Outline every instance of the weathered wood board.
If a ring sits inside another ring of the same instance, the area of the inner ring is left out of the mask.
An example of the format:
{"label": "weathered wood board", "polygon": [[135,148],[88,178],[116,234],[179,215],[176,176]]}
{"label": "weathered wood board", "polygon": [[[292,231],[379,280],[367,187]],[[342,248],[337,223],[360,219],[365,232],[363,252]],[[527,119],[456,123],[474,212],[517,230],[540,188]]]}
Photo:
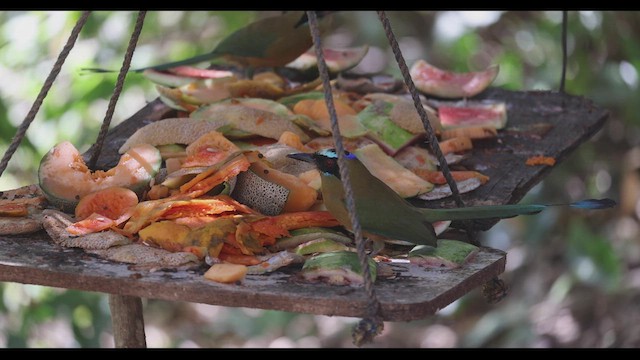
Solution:
{"label": "weathered wood board", "polygon": [[[56,246],[43,231],[29,236],[0,236],[0,280],[177,301],[187,301],[227,306],[259,308],[316,314],[365,317],[367,300],[363,289],[302,283],[296,279],[296,269],[265,276],[251,275],[240,285],[224,285],[205,280],[202,276],[204,269],[185,271],[151,271],[104,260],[75,249],[66,249]],[[554,168],[546,166],[526,166],[526,159],[537,154],[556,158],[556,166],[581,144],[593,136],[603,125],[609,113],[585,98],[550,92],[514,92],[492,88],[479,97],[506,101],[508,109],[508,128],[500,132],[498,139],[477,144],[471,156],[462,162],[465,167],[479,171],[489,176],[491,181],[461,198],[468,205],[516,203]],[[394,279],[381,279],[376,284],[376,290],[382,304],[382,315],[386,321],[404,321],[424,318],[503,272],[507,254],[497,250],[483,248],[473,261],[458,270],[428,270],[405,264],[393,264],[398,276]],[[176,116],[175,112],[156,100],[110,131],[98,162],[99,169],[114,166],[119,157],[117,149],[137,128],[156,120]],[[426,207],[454,207],[453,199],[419,203]],[[476,228],[486,230],[496,221],[474,222]]]}
{"label": "weathered wood board", "polygon": [[[364,317],[368,301],[363,287],[335,286],[305,283],[298,280],[296,274],[300,267],[267,275],[249,275],[242,284],[221,284],[204,279],[205,266],[195,270],[160,270],[138,269],[134,266],[105,260],[78,249],[63,248],[54,244],[43,231],[31,236],[8,236],[0,238],[0,281],[7,281],[167,300],[193,302],[226,306],[267,309],[325,315]],[[391,321],[404,321],[420,319],[432,314],[487,281],[503,272],[507,254],[497,250],[484,248],[472,261],[462,268],[451,270],[428,269],[408,264],[392,264],[398,275],[395,279],[379,279],[376,283],[376,291],[382,306],[383,319]]]}

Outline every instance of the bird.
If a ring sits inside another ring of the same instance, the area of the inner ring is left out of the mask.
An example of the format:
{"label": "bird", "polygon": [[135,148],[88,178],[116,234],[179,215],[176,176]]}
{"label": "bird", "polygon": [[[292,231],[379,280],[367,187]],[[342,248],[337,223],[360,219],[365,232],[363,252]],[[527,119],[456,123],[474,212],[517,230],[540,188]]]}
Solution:
{"label": "bird", "polygon": [[[364,235],[381,236],[390,239],[405,241],[417,245],[437,246],[437,238],[432,224],[439,221],[499,218],[508,218],[520,215],[537,214],[547,207],[556,205],[522,204],[492,205],[439,209],[416,207],[403,198],[382,181],[372,175],[362,162],[352,153],[345,151],[345,159],[348,165],[356,212]],[[346,206],[344,189],[340,177],[337,154],[335,149],[323,149],[313,153],[293,153],[286,156],[294,159],[314,164],[321,173],[321,192],[323,201],[328,211],[347,229],[351,229],[351,223]],[[603,209],[615,206],[616,202],[611,199],[588,199],[565,205],[577,208],[590,209]]]}
{"label": "bird", "polygon": [[[210,52],[182,60],[130,70],[134,72],[142,72],[146,70],[154,70],[161,71],[176,67],[196,64],[217,59],[221,59],[225,62],[238,66],[247,70],[249,79],[256,68],[268,67],[281,67],[291,62],[308,50],[313,45],[306,12],[302,11],[288,11],[281,15],[263,18],[235,31],[224,39]],[[319,23],[321,31],[326,30],[331,21],[323,21],[333,11],[322,11],[318,13]],[[91,72],[113,72],[113,70],[94,68],[84,69]]]}

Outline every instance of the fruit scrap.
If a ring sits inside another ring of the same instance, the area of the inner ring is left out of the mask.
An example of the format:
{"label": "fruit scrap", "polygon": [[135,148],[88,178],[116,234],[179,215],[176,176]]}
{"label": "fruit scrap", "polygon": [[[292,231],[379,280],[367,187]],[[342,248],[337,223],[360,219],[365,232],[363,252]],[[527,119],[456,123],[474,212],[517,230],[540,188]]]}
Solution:
{"label": "fruit scrap", "polygon": [[194,198],[203,195],[218,185],[232,178],[245,171],[249,168],[250,164],[247,158],[241,153],[241,152],[237,152],[232,154],[224,161],[217,163],[198,175],[188,182],[180,187],[180,192]]}
{"label": "fruit scrap", "polygon": [[227,159],[231,154],[240,151],[237,145],[230,141],[221,133],[217,131],[211,131],[205,134],[204,134],[192,143],[187,146],[185,150],[186,154],[186,158],[182,162],[181,167],[212,166]]}
{"label": "fruit scrap", "polygon": [[417,88],[425,94],[432,95],[444,98],[465,98],[474,96],[485,90],[494,80],[498,76],[499,68],[497,65],[491,66],[482,71],[472,72],[455,72],[443,70],[432,65],[423,60],[417,60],[410,69],[410,74]]}
{"label": "fruit scrap", "polygon": [[237,182],[232,194],[236,199],[266,215],[275,215],[285,212],[293,212],[306,211],[316,202],[318,195],[317,191],[309,186],[295,175],[288,174],[273,168],[263,158],[249,154],[251,165],[247,171],[238,175]]}
{"label": "fruit scrap", "polygon": [[556,162],[556,160],[554,157],[550,157],[541,155],[537,156],[535,156],[529,157],[526,161],[526,165],[529,166],[545,165],[550,166],[554,166]]}
{"label": "fruit scrap", "polygon": [[456,128],[442,131],[440,136],[442,140],[446,140],[461,137],[466,137],[473,140],[485,139],[489,138],[493,138],[497,137],[497,129],[492,126],[475,126],[469,127]]}
{"label": "fruit scrap", "polygon": [[338,222],[327,212],[301,212],[299,213],[289,213],[273,217],[268,217],[250,214],[225,216],[219,217],[197,228],[191,228],[186,225],[180,224],[175,220],[156,221],[140,230],[138,234],[143,242],[152,245],[171,251],[189,251],[202,260],[205,256],[217,257],[228,262],[239,262],[246,265],[252,262],[259,263],[253,258],[245,257],[266,252],[265,246],[273,245],[278,237],[289,236],[289,230],[305,227],[316,226],[338,226]]}
{"label": "fruit scrap", "polygon": [[205,272],[204,277],[209,280],[222,283],[235,283],[243,280],[247,272],[247,266],[235,264],[225,263],[220,264],[214,264]]}
{"label": "fruit scrap", "polygon": [[[308,258],[304,263],[301,274],[304,279],[311,282],[323,281],[332,285],[359,285],[364,283],[363,272],[357,253],[348,251],[325,252]],[[372,281],[375,281],[377,273],[377,264],[372,258],[368,257],[368,261],[369,269]]]}
{"label": "fruit scrap", "polygon": [[479,249],[477,246],[467,243],[455,240],[450,240],[442,239],[437,241],[437,247],[421,245],[414,247],[409,253],[409,258],[410,262],[422,266],[440,268],[450,268],[448,269],[458,268],[469,261],[478,253]]}
{"label": "fruit scrap", "polygon": [[456,153],[461,152],[472,149],[473,145],[471,139],[465,136],[461,136],[452,138],[439,142],[440,149],[444,155],[451,153]]}
{"label": "fruit scrap", "polygon": [[455,103],[445,102],[438,102],[438,114],[442,125],[444,129],[450,129],[463,127],[490,126],[500,130],[506,126],[507,116],[506,103],[497,101],[464,101]]}
{"label": "fruit scrap", "polygon": [[134,234],[152,223],[162,220],[182,218],[210,216],[215,217],[232,214],[242,214],[253,213],[253,210],[238,202],[226,195],[205,196],[194,199],[181,195],[157,200],[152,200],[141,202],[134,208],[131,217],[124,227],[125,231]]}

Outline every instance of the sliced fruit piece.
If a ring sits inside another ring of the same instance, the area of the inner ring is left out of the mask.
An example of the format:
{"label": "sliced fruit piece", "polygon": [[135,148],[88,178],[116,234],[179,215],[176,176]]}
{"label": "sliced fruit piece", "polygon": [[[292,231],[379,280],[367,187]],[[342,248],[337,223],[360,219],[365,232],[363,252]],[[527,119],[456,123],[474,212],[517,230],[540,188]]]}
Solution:
{"label": "sliced fruit piece", "polygon": [[326,239],[346,245],[352,243],[351,239],[342,233],[331,229],[315,227],[307,227],[290,231],[290,236],[281,238],[277,240],[275,245],[271,249],[275,251],[280,250],[284,250],[294,248],[309,241],[321,239]]}
{"label": "sliced fruit piece", "polygon": [[421,91],[426,94],[444,98],[465,98],[474,96],[485,90],[494,80],[498,74],[499,70],[498,64],[489,67],[483,71],[473,72],[454,72],[443,70],[432,65],[423,60],[417,60],[410,69],[410,74],[417,88]]}
{"label": "sliced fruit piece", "polygon": [[129,188],[136,192],[140,193],[148,187],[150,181],[160,169],[162,161],[159,151],[153,146],[146,144],[141,144],[129,149],[126,153],[122,155],[117,165],[108,171],[97,171],[93,172],[89,170],[78,150],[69,142],[64,142],[57,145],[46,154],[41,161],[38,173],[40,185],[45,195],[51,204],[68,212],[73,212],[80,199],[87,194],[110,187],[118,186]]}
{"label": "sliced fruit piece", "polygon": [[[171,88],[156,84],[156,88],[160,94],[178,104],[184,103],[197,106],[211,103],[232,97],[233,94],[230,88],[241,80],[234,77],[226,77],[222,78],[208,79],[194,81],[176,88]],[[173,105],[170,103],[165,103],[169,106]]]}
{"label": "sliced fruit piece", "polygon": [[92,233],[96,233],[105,230],[116,227],[118,224],[116,220],[112,219],[97,213],[93,213],[87,217],[68,226],[66,229],[70,234],[75,235],[84,235]]}
{"label": "sliced fruit piece", "polygon": [[441,140],[446,140],[455,138],[464,137],[474,140],[486,139],[493,138],[497,137],[497,129],[492,126],[470,126],[468,127],[463,127],[455,128],[443,131],[440,136]]}
{"label": "sliced fruit piece", "polygon": [[498,129],[502,129],[506,126],[507,118],[506,104],[504,102],[486,101],[481,102],[473,101],[466,101],[468,102],[450,103],[441,102],[438,106],[438,112],[443,128],[448,129],[463,127],[488,126]]}
{"label": "sliced fruit piece", "polygon": [[[369,45],[362,45],[364,46],[341,49],[336,49],[326,48],[322,50],[327,67],[330,73],[334,74],[339,72],[346,71],[358,65],[366,55],[369,49]],[[291,68],[301,71],[315,71],[317,74],[317,59],[315,49],[312,48],[290,63],[285,66]]]}
{"label": "sliced fruit piece", "polygon": [[308,210],[316,201],[318,194],[316,190],[308,186],[296,176],[282,172],[270,167],[265,161],[259,160],[252,163],[248,171],[238,175],[236,184],[232,196],[242,203],[247,205],[257,210],[266,215],[277,215],[283,212],[295,212]]}
{"label": "sliced fruit piece", "polygon": [[319,239],[311,240],[297,246],[294,251],[300,255],[308,255],[316,253],[323,253],[337,251],[344,251],[348,250],[348,247],[342,243],[338,242],[328,239],[321,238]]}
{"label": "sliced fruit piece", "polygon": [[0,191],[0,217],[10,217],[14,218],[21,217],[25,217],[31,214],[36,213],[43,209],[47,204],[47,200],[38,186],[34,184],[15,189]]}
{"label": "sliced fruit piece", "polygon": [[358,149],[354,152],[357,157],[374,176],[381,180],[401,196],[405,198],[413,197],[428,192],[433,188],[434,185],[422,179],[412,172],[405,168],[392,158],[385,154],[379,146],[372,144]]}
{"label": "sliced fruit piece", "polygon": [[452,153],[462,152],[469,150],[473,148],[473,144],[470,138],[463,136],[452,138],[439,142],[439,145],[442,152],[445,155]]}
{"label": "sliced fruit piece", "polygon": [[181,167],[185,168],[192,167],[211,166],[225,160],[231,154],[240,150],[234,143],[229,140],[221,133],[214,130],[203,135],[187,146],[185,151],[187,155],[185,159],[181,162]]}
{"label": "sliced fruit piece", "polygon": [[303,93],[292,95],[278,99],[278,103],[282,104],[290,109],[292,109],[299,102],[303,100],[320,100],[324,99],[324,93],[320,91],[310,91]]}
{"label": "sliced fruit piece", "polygon": [[467,243],[455,240],[442,239],[437,241],[437,247],[433,247],[421,245],[414,247],[409,253],[409,258],[410,262],[426,267],[445,268],[451,269],[460,267],[472,259],[476,255],[479,250],[477,246]]}
{"label": "sliced fruit piece", "polygon": [[[419,134],[425,132],[424,126],[412,100],[402,96],[383,93],[372,93],[364,96],[352,106],[357,110],[362,110],[368,106],[380,102],[392,103],[393,107],[384,107],[384,104],[377,109],[381,110],[388,110],[387,114],[394,123],[413,134]],[[427,105],[423,104],[427,117],[431,126],[436,133],[440,132],[441,126],[436,110]]]}
{"label": "sliced fruit piece", "polygon": [[[278,253],[261,257],[262,262],[256,265],[250,266],[249,265],[247,274],[262,274],[274,271],[278,269],[289,265],[295,263],[304,263],[304,257],[294,253],[287,251],[280,251]],[[263,258],[268,257],[265,259]]]}
{"label": "sliced fruit piece", "polygon": [[219,119],[211,121],[194,118],[168,118],[145,125],[134,132],[119,149],[119,153],[123,153],[133,146],[140,144],[149,144],[154,146],[172,144],[190,144],[204,134],[217,129],[228,123],[224,119]]}
{"label": "sliced fruit piece", "polygon": [[154,222],[167,219],[175,219],[183,217],[191,217],[217,215],[239,213],[252,213],[252,210],[234,200],[226,195],[218,195],[211,197],[207,196],[193,199],[184,196],[168,198],[151,201],[145,201],[140,203],[133,209],[133,213],[130,219],[124,226],[124,230],[130,233],[134,234]]}
{"label": "sliced fruit piece", "polygon": [[186,157],[185,145],[175,144],[166,144],[164,145],[160,145],[156,146],[160,153],[163,160],[171,159],[176,158],[182,158]]}
{"label": "sliced fruit piece", "polygon": [[425,148],[417,146],[408,146],[396,154],[393,158],[404,167],[414,172],[417,170],[424,171],[432,171],[437,169],[437,159]]}
{"label": "sliced fruit piece", "polygon": [[138,203],[138,195],[130,189],[122,187],[109,187],[83,196],[78,203],[75,209],[75,216],[78,221],[84,219],[95,213],[113,220],[117,220],[135,207]]}
{"label": "sliced fruit piece", "polygon": [[249,97],[254,98],[277,99],[285,95],[283,87],[274,84],[270,82],[253,79],[242,79],[226,85],[226,88],[229,93],[229,97],[236,98]]}
{"label": "sliced fruit piece", "polygon": [[287,116],[294,115],[292,111],[284,105],[279,102],[267,99],[261,98],[235,98],[223,101],[220,103],[233,104],[237,104],[260,110],[268,111],[276,115],[285,117]]}
{"label": "sliced fruit piece", "polygon": [[226,263],[219,264],[214,264],[205,272],[204,277],[209,280],[222,283],[234,283],[243,280],[247,272],[247,266],[243,265]]}
{"label": "sliced fruit piece", "polygon": [[167,220],[163,221],[158,221],[151,224],[138,232],[141,241],[146,244],[156,245],[168,251],[177,252],[181,251],[185,246],[185,242],[191,230],[189,227],[177,223],[171,220]]}
{"label": "sliced fruit piece", "polygon": [[[308,258],[304,263],[301,274],[304,279],[311,282],[320,281],[324,281],[332,285],[360,285],[364,283],[363,272],[357,253],[348,251],[337,251],[324,253]],[[377,265],[375,261],[369,257],[368,261],[371,278],[375,282],[377,271]]]}
{"label": "sliced fruit piece", "polygon": [[204,171],[200,173],[188,182],[180,186],[180,192],[194,198],[203,195],[215,187],[245,171],[249,168],[250,163],[246,157],[240,152],[236,152],[238,153],[232,154],[223,161],[211,166]]}
{"label": "sliced fruit piece", "polygon": [[[367,130],[356,119],[357,112],[345,102],[337,98],[334,98],[334,104],[341,134],[346,137],[356,137],[364,135]],[[309,99],[299,101],[293,108],[293,113],[300,115],[305,115],[317,122],[324,130],[331,131],[330,116],[324,98],[315,100]]]}
{"label": "sliced fruit piece", "polygon": [[357,114],[360,121],[369,131],[367,136],[376,142],[384,149],[386,153],[392,156],[405,147],[409,145],[416,140],[419,135],[415,135],[401,128],[390,119],[389,114],[394,105],[388,102],[381,101],[373,103]]}
{"label": "sliced fruit piece", "polygon": [[263,246],[269,246],[275,244],[276,239],[281,237],[290,235],[289,230],[299,229],[307,227],[334,227],[340,225],[333,215],[327,211],[305,211],[303,212],[297,212],[285,213],[275,216],[261,218],[256,220],[251,223],[252,230],[265,236],[262,240]]}
{"label": "sliced fruit piece", "polygon": [[284,131],[289,131],[294,133],[300,137],[303,142],[307,143],[310,139],[299,127],[294,124],[287,118],[279,116],[271,112],[248,107],[239,104],[225,103],[221,103],[202,107],[191,114],[191,118],[217,121],[221,121],[225,125],[233,125],[236,129],[253,134],[277,140]]}

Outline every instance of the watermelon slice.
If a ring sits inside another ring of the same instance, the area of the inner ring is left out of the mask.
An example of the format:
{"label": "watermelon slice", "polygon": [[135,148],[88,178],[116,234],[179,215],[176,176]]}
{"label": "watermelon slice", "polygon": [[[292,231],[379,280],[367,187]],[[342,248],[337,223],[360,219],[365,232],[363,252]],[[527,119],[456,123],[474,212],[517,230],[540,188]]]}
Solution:
{"label": "watermelon slice", "polygon": [[506,104],[503,102],[497,102],[493,101],[489,102],[464,101],[455,103],[441,103],[438,107],[438,112],[441,124],[444,129],[479,126],[492,126],[500,130],[506,126],[507,118]]}
{"label": "watermelon slice", "polygon": [[[369,45],[362,45],[364,46],[341,49],[322,49],[329,72],[333,74],[351,69],[360,63],[367,53],[369,49]],[[313,70],[317,71],[317,60],[314,47],[312,48],[290,63],[285,66],[304,72]]]}
{"label": "watermelon slice", "polygon": [[465,98],[474,96],[485,90],[494,80],[498,74],[499,70],[498,64],[489,67],[483,71],[458,73],[440,69],[430,64],[423,60],[418,60],[410,70],[410,74],[417,88],[425,94],[445,98]]}

